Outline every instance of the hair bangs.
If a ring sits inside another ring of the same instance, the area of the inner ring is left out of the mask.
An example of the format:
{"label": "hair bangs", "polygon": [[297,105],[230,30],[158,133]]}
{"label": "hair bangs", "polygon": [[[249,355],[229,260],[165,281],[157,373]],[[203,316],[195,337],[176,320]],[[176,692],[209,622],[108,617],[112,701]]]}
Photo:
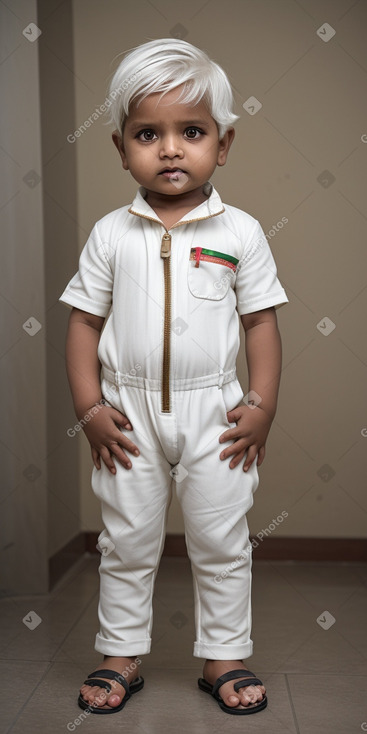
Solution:
{"label": "hair bangs", "polygon": [[110,120],[121,134],[133,100],[138,105],[140,101],[149,95],[161,92],[161,97],[178,87],[183,87],[177,99],[178,103],[195,104],[204,99],[214,120],[217,124],[220,139],[225,132],[239,117],[232,112],[233,96],[231,87],[224,71],[201,50],[180,39],[159,39],[136,47],[125,56],[114,74],[110,84],[109,97],[112,101],[109,107]]}

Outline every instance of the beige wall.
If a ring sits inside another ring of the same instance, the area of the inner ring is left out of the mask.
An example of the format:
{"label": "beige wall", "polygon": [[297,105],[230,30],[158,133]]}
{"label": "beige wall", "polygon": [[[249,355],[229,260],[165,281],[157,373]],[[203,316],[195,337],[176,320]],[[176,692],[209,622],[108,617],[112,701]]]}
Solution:
{"label": "beige wall", "polygon": [[[41,162],[39,69],[37,49],[21,34],[27,23],[19,22],[26,2],[17,2],[17,16],[1,4],[0,9],[1,60],[0,67],[1,98],[2,102],[0,219],[2,251],[0,274],[1,309],[2,313],[0,365],[1,407],[0,451],[1,471],[1,501],[0,524],[1,546],[1,594],[47,590],[47,482],[48,468],[45,460],[47,441],[46,400],[46,357],[43,228],[42,186],[40,182]],[[31,19],[37,19],[36,3],[32,1],[27,4]]]}
{"label": "beige wall", "polygon": [[[120,53],[148,39],[181,33],[187,40],[202,47],[228,71],[235,90],[237,110],[236,137],[227,166],[212,177],[225,202],[239,206],[259,219],[270,241],[290,303],[278,311],[284,347],[284,363],[279,408],[268,443],[267,458],[260,470],[261,482],[249,518],[252,535],[265,528],[285,509],[290,515],[275,532],[285,536],[366,537],[365,461],[367,418],[365,409],[367,353],[363,318],[366,308],[365,204],[367,139],[365,77],[367,66],[365,36],[367,8],[363,1],[243,2],[188,2],[179,5],[171,2],[71,0],[16,0],[11,7],[0,3],[2,111],[0,217],[4,253],[0,289],[3,317],[0,375],[2,415],[0,445],[2,472],[0,530],[2,539],[1,594],[42,592],[48,589],[48,559],[82,530],[101,530],[100,508],[90,488],[91,459],[85,437],[69,438],[65,431],[75,423],[65,372],[64,343],[68,311],[57,299],[76,269],[78,255],[96,219],[131,200],[138,186],[122,168],[110,138],[111,129],[99,119],[72,145],[65,139],[105,100],[108,82]],[[181,511],[175,499],[170,510],[168,532],[183,532]],[[243,389],[247,391],[243,332],[237,368]],[[253,94],[263,105],[255,115],[249,115],[241,105]],[[315,31],[327,21],[337,32],[326,44]],[[22,34],[31,21],[40,26],[41,36],[33,43]],[[327,316],[336,327],[327,337],[316,327]],[[34,333],[23,327],[33,316],[42,327]],[[324,186],[317,180],[326,169],[334,176]],[[284,216],[290,221],[276,234],[271,229]]]}
{"label": "beige wall", "polygon": [[[261,482],[249,518],[252,535],[265,528],[285,509],[290,515],[275,532],[285,536],[358,537],[366,536],[365,455],[367,424],[365,405],[367,360],[364,322],[366,294],[365,202],[367,141],[365,78],[367,67],[365,36],[367,8],[363,1],[243,2],[171,2],[71,0],[17,0],[10,7],[0,4],[2,37],[0,75],[2,85],[2,169],[4,174],[0,197],[3,252],[0,289],[4,320],[0,358],[2,499],[0,525],[2,540],[1,593],[44,592],[48,586],[48,559],[82,530],[101,530],[100,508],[90,488],[91,459],[85,436],[69,438],[65,431],[75,423],[65,372],[64,343],[68,311],[57,299],[76,269],[78,255],[96,219],[131,200],[138,186],[122,168],[110,138],[111,131],[100,118],[72,145],[66,139],[105,100],[108,83],[120,53],[148,39],[180,34],[203,48],[228,71],[235,90],[237,110],[236,137],[227,166],[212,177],[225,202],[241,207],[260,220],[270,242],[290,303],[278,311],[285,353],[279,408],[268,443],[267,458],[260,470]],[[168,532],[183,532],[181,511],[175,499],[170,510]],[[245,393],[247,388],[243,332],[237,370]],[[33,43],[21,33],[32,22],[40,25],[42,35]],[[241,105],[252,95],[263,105],[255,115],[249,115]],[[327,21],[337,31],[327,43],[315,31]],[[327,337],[316,327],[327,316],[336,327]],[[33,336],[23,327],[33,316],[42,326]],[[317,180],[326,169],[334,176],[324,186]],[[271,229],[284,216],[290,221],[278,233]]]}
{"label": "beige wall", "polygon": [[0,362],[1,412],[0,446],[1,468],[1,502],[0,523],[1,545],[1,595],[47,592],[49,585],[48,559],[84,528],[80,508],[78,445],[66,436],[66,427],[74,422],[65,371],[64,346],[66,319],[57,299],[65,284],[65,273],[77,267],[77,199],[75,185],[74,152],[65,142],[66,131],[72,127],[75,116],[74,103],[71,14],[68,0],[57,11],[59,0],[17,0],[10,5],[0,4],[1,53],[0,74],[2,107],[1,140],[2,183],[0,193],[0,217],[2,244],[0,283],[2,322]]}
{"label": "beige wall", "polygon": [[57,0],[38,0],[38,23],[42,31],[38,44],[40,74],[43,208],[44,238],[44,289],[46,313],[46,366],[47,446],[48,488],[47,497],[48,519],[47,527],[48,539],[48,555],[51,556],[61,549],[84,528],[80,508],[79,474],[80,468],[79,448],[74,440],[67,435],[67,428],[75,423],[65,368],[65,340],[67,320],[58,300],[65,284],[65,272],[77,268],[78,256],[77,249],[78,217],[76,156],[73,148],[66,143],[65,136],[75,120],[74,95],[72,5],[70,0],[65,0],[61,8]]}
{"label": "beige wall", "polygon": [[[360,433],[367,424],[365,409],[366,349],[361,315],[366,305],[365,205],[367,146],[360,137],[367,134],[365,84],[367,64],[365,38],[367,7],[364,2],[306,0],[300,3],[268,0],[199,3],[194,0],[179,4],[161,0],[127,2],[74,0],[75,128],[104,101],[109,78],[116,66],[118,55],[146,40],[173,35],[180,23],[184,39],[201,47],[227,70],[235,90],[237,113],[241,116],[236,125],[236,138],[226,167],[218,170],[212,178],[224,201],[244,209],[259,219],[266,233],[284,216],[290,221],[269,239],[290,304],[277,311],[285,350],[279,409],[268,441],[267,458],[260,470],[261,482],[249,518],[252,534],[265,527],[284,509],[290,516],[277,530],[277,535],[294,536],[355,537],[366,535],[365,454],[367,439]],[[81,249],[95,220],[111,210],[130,202],[138,185],[122,168],[110,138],[111,129],[98,120],[74,143],[77,157],[79,245]],[[88,446],[82,437],[82,515],[84,527],[100,528],[99,508],[89,486],[91,465]],[[174,501],[170,510],[168,532],[183,532],[180,506]],[[247,385],[243,334],[237,369],[245,393]],[[252,95],[263,105],[255,115],[249,115],[241,105]],[[327,21],[337,31],[327,43],[315,31]],[[327,316],[337,326],[327,337],[316,327]],[[336,180],[324,187],[317,179],[326,169]]]}

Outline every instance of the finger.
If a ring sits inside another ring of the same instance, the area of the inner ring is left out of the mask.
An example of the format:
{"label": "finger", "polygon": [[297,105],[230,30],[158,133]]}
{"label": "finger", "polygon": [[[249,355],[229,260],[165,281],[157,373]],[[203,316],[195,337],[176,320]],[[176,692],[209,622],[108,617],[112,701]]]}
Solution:
{"label": "finger", "polygon": [[257,453],[257,450],[255,446],[250,446],[252,447],[249,447],[245,463],[244,464],[243,469],[246,473],[251,466],[256,457]]}
{"label": "finger", "polygon": [[241,452],[240,452],[230,461],[229,466],[230,469],[233,469],[241,462],[245,455],[246,451],[245,447]]}
{"label": "finger", "polygon": [[220,457],[221,459],[225,459],[231,457],[229,456],[235,455],[245,450],[248,446],[247,440],[244,438],[237,440],[221,452]]}
{"label": "finger", "polygon": [[[118,446],[122,446],[124,450],[129,452],[137,456],[141,453],[135,443],[128,438],[122,431],[118,431],[112,435],[112,439],[113,445],[118,444]],[[115,448],[114,451],[115,454]]]}
{"label": "finger", "polygon": [[237,423],[241,419],[242,415],[243,414],[241,410],[238,411],[238,406],[231,411],[227,411],[227,418],[230,423]]}
{"label": "finger", "polygon": [[220,435],[218,439],[219,443],[224,443],[235,438],[237,434],[236,433],[237,429],[235,428],[231,428],[233,429],[229,429]]}
{"label": "finger", "polygon": [[132,426],[128,417],[116,409],[113,409],[114,413],[113,411],[112,417],[115,422],[123,427],[129,429],[127,430],[132,430]]}
{"label": "finger", "polygon": [[112,443],[110,450],[113,456],[124,468],[129,469],[133,466],[129,458],[119,445],[116,443]]}
{"label": "finger", "polygon": [[93,447],[91,447],[92,459],[95,467],[99,470],[101,467],[100,456],[97,450]]}
{"label": "finger", "polygon": [[108,469],[112,474],[116,474],[116,468],[111,454],[109,450],[106,446],[103,446],[100,451],[100,455],[104,463]]}

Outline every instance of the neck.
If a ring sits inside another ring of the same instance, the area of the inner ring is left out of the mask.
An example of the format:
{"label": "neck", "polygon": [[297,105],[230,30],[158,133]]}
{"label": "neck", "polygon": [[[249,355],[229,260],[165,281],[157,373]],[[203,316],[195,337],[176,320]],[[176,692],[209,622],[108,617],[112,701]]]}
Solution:
{"label": "neck", "polygon": [[166,195],[148,190],[145,198],[147,202],[154,210],[158,209],[161,211],[172,211],[185,209],[189,211],[208,199],[208,196],[204,193],[203,186],[202,186],[197,189],[182,194]]}

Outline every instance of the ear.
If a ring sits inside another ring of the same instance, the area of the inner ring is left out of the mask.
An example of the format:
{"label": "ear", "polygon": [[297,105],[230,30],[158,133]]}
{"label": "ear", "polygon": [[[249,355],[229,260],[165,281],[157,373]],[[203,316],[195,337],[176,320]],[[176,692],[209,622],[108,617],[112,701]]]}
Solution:
{"label": "ear", "polygon": [[122,161],[122,165],[125,170],[129,170],[129,168],[125,152],[123,145],[123,140],[121,135],[118,130],[115,130],[112,134],[112,140],[118,151]]}
{"label": "ear", "polygon": [[229,127],[224,136],[219,142],[218,146],[218,150],[217,165],[221,166],[225,165],[230,147],[233,141],[235,135],[235,131],[233,127]]}

